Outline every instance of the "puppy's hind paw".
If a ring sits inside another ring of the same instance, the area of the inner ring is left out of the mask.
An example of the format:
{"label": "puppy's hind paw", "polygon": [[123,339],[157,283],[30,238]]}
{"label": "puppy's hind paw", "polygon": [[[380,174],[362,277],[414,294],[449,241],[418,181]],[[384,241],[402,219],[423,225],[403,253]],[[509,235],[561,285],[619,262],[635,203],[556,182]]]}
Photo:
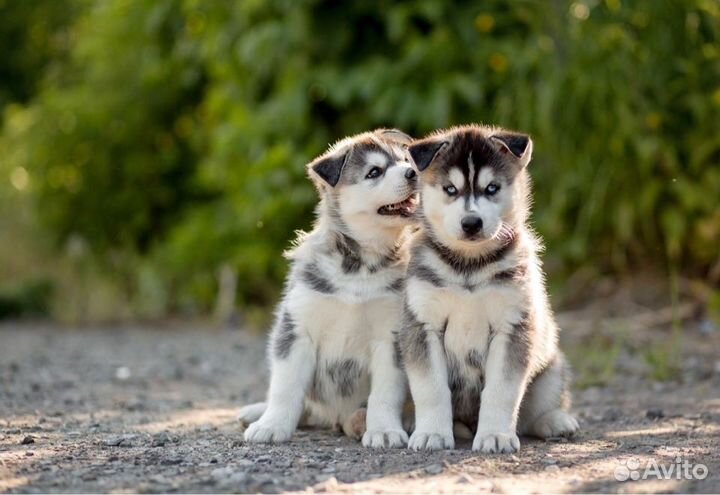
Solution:
{"label": "puppy's hind paw", "polygon": [[408,443],[408,448],[416,451],[423,450],[433,450],[454,449],[454,438],[452,432],[444,434],[440,433],[426,432],[416,430],[411,436]]}
{"label": "puppy's hind paw", "polygon": [[249,425],[244,434],[245,441],[251,443],[280,443],[288,441],[291,437],[294,429],[278,425],[267,424],[261,420],[260,420]]}
{"label": "puppy's hind paw", "polygon": [[486,454],[509,453],[517,452],[520,447],[519,437],[514,433],[494,433],[478,432],[473,440],[472,450]]}
{"label": "puppy's hind paw", "polygon": [[561,409],[555,409],[544,414],[534,422],[531,432],[536,436],[544,439],[556,437],[571,437],[575,435],[579,428],[578,420],[569,413]]}
{"label": "puppy's hind paw", "polygon": [[369,430],[363,435],[362,442],[363,446],[373,448],[399,448],[405,446],[408,442],[408,436],[406,432],[402,430]]}
{"label": "puppy's hind paw", "polygon": [[236,417],[237,421],[241,423],[242,425],[247,426],[257,421],[264,413],[266,409],[266,403],[262,402],[245,406],[240,409]]}

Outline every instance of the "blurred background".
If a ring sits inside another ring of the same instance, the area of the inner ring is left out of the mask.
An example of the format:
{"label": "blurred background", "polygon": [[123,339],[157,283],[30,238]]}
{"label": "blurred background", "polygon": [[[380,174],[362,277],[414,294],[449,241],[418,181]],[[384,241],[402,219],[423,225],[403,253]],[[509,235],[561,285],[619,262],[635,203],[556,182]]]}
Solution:
{"label": "blurred background", "polygon": [[303,166],[335,139],[379,126],[397,127],[417,137],[444,126],[473,122],[491,123],[528,132],[535,139],[535,206],[533,223],[546,240],[545,262],[556,306],[567,309],[630,285],[653,305],[680,311],[683,297],[699,301],[706,314],[715,315],[720,305],[720,3],[716,0],[391,1],[251,0],[220,2],[193,0],[0,0],[0,318],[39,317],[70,323],[206,318],[261,327],[279,292],[287,266],[281,255],[298,229],[310,228],[316,196]]}

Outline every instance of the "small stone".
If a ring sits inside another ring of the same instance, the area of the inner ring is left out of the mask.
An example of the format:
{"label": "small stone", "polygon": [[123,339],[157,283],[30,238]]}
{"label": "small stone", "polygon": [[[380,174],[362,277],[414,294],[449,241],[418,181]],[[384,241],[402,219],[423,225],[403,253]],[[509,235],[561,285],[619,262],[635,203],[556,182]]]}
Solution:
{"label": "small stone", "polygon": [[712,320],[708,319],[703,319],[698,326],[698,330],[702,335],[707,336],[711,335],[717,331],[718,327]]}
{"label": "small stone", "polygon": [[26,445],[35,443],[35,440],[33,436],[29,435],[27,435],[21,440],[20,444],[22,445]]}
{"label": "small stone", "polygon": [[130,368],[126,366],[120,366],[122,367],[118,367],[115,371],[115,378],[120,381],[126,381],[130,379],[132,375]]}
{"label": "small stone", "polygon": [[336,472],[336,468],[333,466],[328,466],[321,470],[321,472],[327,474],[331,474]]}
{"label": "small stone", "polygon": [[552,465],[547,465],[545,468],[546,471],[556,471],[560,469],[558,465],[556,464],[550,464]]}
{"label": "small stone", "polygon": [[153,436],[151,446],[154,447],[164,447],[169,441],[170,443],[170,438],[168,434],[164,432],[163,432],[156,434]]}
{"label": "small stone", "polygon": [[439,464],[433,464],[428,466],[427,465],[424,470],[427,474],[434,475],[440,474],[443,470],[443,466]]}
{"label": "small stone", "polygon": [[603,421],[612,422],[617,421],[621,416],[622,418],[622,412],[619,410],[614,408],[610,408],[605,411],[602,418]]}
{"label": "small stone", "polygon": [[106,438],[103,442],[104,445],[109,446],[131,446],[133,442],[137,435],[127,434],[124,435],[114,435]]}
{"label": "small stone", "polygon": [[463,473],[457,478],[456,482],[462,484],[468,484],[474,482],[473,478],[469,475],[465,473]]}
{"label": "small stone", "polygon": [[34,452],[27,452],[26,451],[25,456],[30,457],[35,455]]}
{"label": "small stone", "polygon": [[666,416],[663,410],[659,408],[651,408],[653,409],[648,409],[646,412],[646,418],[654,420],[656,419],[660,419]]}

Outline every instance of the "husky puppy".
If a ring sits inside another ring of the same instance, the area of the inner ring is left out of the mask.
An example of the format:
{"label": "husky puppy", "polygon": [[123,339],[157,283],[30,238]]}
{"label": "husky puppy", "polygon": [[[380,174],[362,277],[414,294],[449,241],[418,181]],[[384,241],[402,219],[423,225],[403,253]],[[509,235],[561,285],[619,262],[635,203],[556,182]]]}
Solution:
{"label": "husky puppy", "polygon": [[529,226],[530,182],[526,168],[530,160],[533,144],[528,136],[500,129],[473,125],[441,131],[410,145],[410,152],[420,173],[420,188],[422,227],[412,238],[405,301],[405,322],[398,339],[416,411],[415,429],[408,443],[412,450],[454,448],[453,420],[476,430],[472,450],[487,453],[516,452],[519,448],[518,432],[544,438],[574,434],[579,424],[568,412],[568,369],[558,345],[558,329],[548,301],[538,252],[542,245]]}
{"label": "husky puppy", "polygon": [[267,402],[247,406],[240,411],[239,420],[249,424],[244,435],[247,442],[283,442],[290,439],[304,412],[309,424],[341,427],[349,435],[360,435],[365,428],[357,425],[357,410],[367,405],[366,430],[362,439],[364,445],[374,447],[400,447],[408,442],[400,420],[407,383],[394,351],[393,336],[402,322],[403,309],[402,292],[408,260],[406,241],[417,203],[417,177],[407,150],[410,138],[397,130],[379,130],[343,139],[308,165],[308,171],[321,196],[314,228],[308,235],[301,233],[288,256],[292,264],[282,300],[278,306],[268,348],[271,376]]}

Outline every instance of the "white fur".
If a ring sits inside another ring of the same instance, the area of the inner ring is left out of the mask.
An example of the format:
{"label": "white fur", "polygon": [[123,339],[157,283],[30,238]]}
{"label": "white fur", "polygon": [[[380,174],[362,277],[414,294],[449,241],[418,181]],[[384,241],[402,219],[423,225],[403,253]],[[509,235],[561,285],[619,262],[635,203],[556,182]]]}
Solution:
{"label": "white fur", "polygon": [[[402,430],[401,413],[406,394],[406,378],[394,361],[393,334],[400,326],[402,319],[402,295],[387,289],[394,282],[404,277],[407,264],[407,248],[401,248],[398,260],[380,270],[368,268],[382,260],[405,238],[409,220],[377,214],[379,207],[404,201],[414,190],[403,174],[411,166],[406,161],[387,168],[381,178],[374,182],[361,176],[353,184],[344,184],[336,191],[331,191],[325,183],[318,186],[323,196],[314,230],[306,235],[301,235],[297,246],[288,254],[293,264],[284,298],[278,309],[278,321],[285,313],[291,316],[296,336],[286,357],[276,356],[272,347],[282,335],[279,326],[273,331],[268,352],[271,372],[271,381],[266,405],[256,404],[242,409],[240,415],[243,420],[258,419],[246,429],[245,440],[249,442],[282,442],[290,439],[304,410],[309,424],[325,426],[345,425],[356,411],[367,403],[367,429],[362,444],[373,447],[397,447],[407,444],[407,434]],[[358,364],[360,373],[349,394],[343,395],[325,373],[332,364],[349,360]],[[342,258],[334,248],[339,229],[358,244],[364,265],[359,271],[347,272],[342,269]],[[335,290],[331,293],[319,292],[303,281],[303,271],[313,262],[318,272],[324,274]],[[388,160],[384,154],[372,152],[365,154],[365,170],[375,166],[386,167]],[[338,143],[329,153],[347,152],[354,142],[351,138]],[[373,141],[381,144],[395,156],[401,154],[391,145],[372,136]],[[342,223],[339,227],[333,210],[338,204]],[[311,397],[308,393],[313,386],[320,396]]]}
{"label": "white fur", "polygon": [[[429,267],[441,283],[410,273],[406,287],[406,301],[410,311],[427,334],[428,356],[411,356],[406,364],[411,392],[415,403],[417,428],[408,445],[416,449],[448,448],[452,446],[453,414],[448,375],[448,361],[451,356],[454,368],[465,383],[482,385],[477,429],[473,442],[473,450],[485,453],[509,453],[519,450],[518,432],[543,437],[574,434],[578,427],[577,421],[565,410],[568,406],[564,393],[566,373],[557,342],[558,329],[549,305],[537,253],[541,247],[526,223],[528,212],[528,178],[524,169],[532,152],[532,142],[519,160],[518,174],[510,183],[492,167],[481,168],[476,186],[482,192],[492,181],[500,185],[500,191],[493,197],[481,194],[453,197],[446,194],[440,184],[423,184],[422,199],[427,229],[438,242],[458,255],[473,258],[498,251],[506,242],[513,241],[515,246],[499,260],[478,269],[457,273],[428,245],[426,233],[416,233],[411,249],[419,266]],[[529,348],[526,365],[513,361],[517,355],[509,353],[513,334],[524,318],[530,319]],[[474,239],[467,239],[461,227],[461,219],[469,214],[480,216],[483,221],[483,232]],[[522,266],[526,271],[520,281],[511,279],[501,283],[494,279],[495,274]],[[459,169],[451,168],[447,177],[456,187],[464,178]],[[469,156],[468,165],[471,179],[475,174],[476,165]],[[465,360],[471,351],[479,366]],[[443,141],[453,142],[453,130],[448,136],[442,135]],[[501,141],[492,139],[496,146],[507,147]],[[512,161],[509,149],[502,152]],[[409,345],[407,353],[417,352]]]}

